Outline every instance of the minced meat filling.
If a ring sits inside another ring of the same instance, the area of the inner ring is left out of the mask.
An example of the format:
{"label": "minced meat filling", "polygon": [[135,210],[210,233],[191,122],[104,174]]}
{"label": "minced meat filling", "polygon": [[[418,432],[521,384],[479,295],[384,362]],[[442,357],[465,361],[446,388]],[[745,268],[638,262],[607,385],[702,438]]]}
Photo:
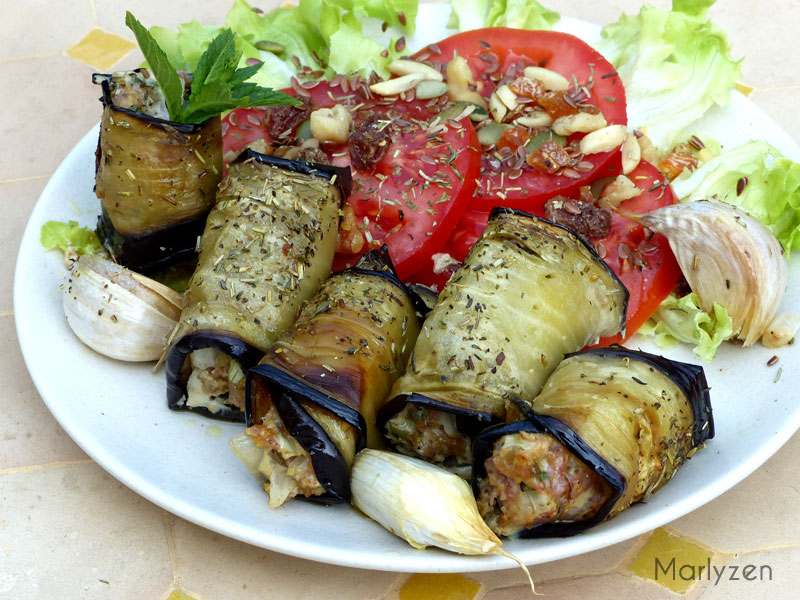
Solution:
{"label": "minced meat filling", "polygon": [[407,403],[405,408],[386,423],[386,436],[402,453],[423,458],[430,462],[446,465],[467,465],[471,463],[471,439],[457,430],[455,415]]}
{"label": "minced meat filling", "polygon": [[257,469],[267,478],[264,488],[270,496],[269,505],[275,507],[300,494],[306,497],[325,494],[325,490],[316,477],[310,455],[291,435],[284,425],[276,408],[268,397],[261,399],[267,408],[261,423],[248,428],[244,431],[254,442],[256,446],[265,450],[264,455]]}
{"label": "minced meat filling", "polygon": [[495,443],[494,452],[485,462],[486,474],[479,484],[478,506],[481,514],[491,529],[500,535],[508,536],[542,523],[564,521],[579,521],[593,517],[613,493],[608,483],[549,434],[521,432],[502,437]]}
{"label": "minced meat filling", "polygon": [[191,370],[186,386],[187,397],[186,402],[188,406],[202,406],[215,413],[226,405],[244,411],[244,399],[245,377],[240,365],[227,355],[212,348],[206,348],[193,351],[189,358]]}

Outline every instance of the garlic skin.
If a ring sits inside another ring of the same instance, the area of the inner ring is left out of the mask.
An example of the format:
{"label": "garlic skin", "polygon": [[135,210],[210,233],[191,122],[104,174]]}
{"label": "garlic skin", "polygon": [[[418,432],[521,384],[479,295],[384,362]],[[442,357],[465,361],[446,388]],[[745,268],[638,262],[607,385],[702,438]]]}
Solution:
{"label": "garlic skin", "polygon": [[476,502],[468,484],[458,476],[418,459],[378,450],[365,449],[356,456],[351,472],[351,489],[353,505],[396,535],[404,539],[415,548],[422,549],[430,545],[466,555],[498,553],[502,542],[486,525],[478,512]]}
{"label": "garlic skin", "polygon": [[703,200],[667,206],[641,216],[640,222],[647,227],[666,236],[684,275],[692,290],[700,297],[703,310],[710,312],[715,302],[725,307],[732,320],[734,333],[746,347],[756,342],[767,329],[776,313],[786,288],[787,270],[781,245],[766,227],[737,208],[716,200]]}
{"label": "garlic skin", "polygon": [[179,319],[183,301],[182,296],[168,287],[137,273],[128,270],[100,256],[87,254],[79,257],[72,266],[66,283],[62,286],[64,311],[69,325],[78,338],[85,344],[100,354],[123,361],[153,361],[160,357],[169,335]]}

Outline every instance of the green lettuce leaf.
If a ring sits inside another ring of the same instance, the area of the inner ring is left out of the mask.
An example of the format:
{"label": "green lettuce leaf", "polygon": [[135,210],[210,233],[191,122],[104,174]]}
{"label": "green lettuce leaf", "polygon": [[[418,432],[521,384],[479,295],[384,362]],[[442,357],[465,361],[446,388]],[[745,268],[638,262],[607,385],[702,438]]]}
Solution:
{"label": "green lettuce leaf", "polygon": [[57,221],[48,221],[42,227],[40,233],[40,241],[45,250],[58,249],[64,252],[69,248],[75,249],[79,255],[86,254],[93,254],[103,251],[102,246],[95,232],[89,228],[80,226],[76,221],[63,222]]}
{"label": "green lettuce leaf", "polygon": [[535,0],[451,0],[451,14],[447,27],[463,31],[487,27],[507,27],[525,29],[549,30],[561,19],[559,14],[546,8]]}
{"label": "green lettuce leaf", "polygon": [[617,69],[625,86],[628,106],[628,122],[635,127],[646,127],[648,135],[656,146],[663,152],[669,150],[681,130],[699,118],[715,104],[725,105],[740,73],[740,61],[734,61],[729,54],[731,49],[725,32],[707,20],[707,10],[716,0],[673,0],[672,11],[647,5],[643,6],[637,16],[623,15],[618,21],[603,28],[601,40],[595,46]]}
{"label": "green lettuce leaf", "polygon": [[[259,59],[265,64],[247,82],[276,89],[289,87],[291,78],[298,75],[298,65],[324,71],[328,79],[337,73],[356,74],[366,77],[374,70],[383,77],[389,77],[384,65],[405,52],[396,52],[393,38],[414,33],[419,0],[300,0],[299,6],[278,8],[267,13],[256,12],[246,0],[235,0],[224,25],[236,34],[236,48],[241,54],[238,67],[248,66],[248,59]],[[177,32],[154,27],[150,32],[177,68],[194,71],[201,55],[222,29],[191,22],[180,25]],[[283,46],[283,52],[275,53],[258,49],[259,42],[272,42]],[[381,30],[383,22],[391,28],[386,34]]]}
{"label": "green lettuce leaf", "polygon": [[715,302],[713,306],[713,314],[708,314],[699,307],[700,302],[697,294],[691,293],[679,299],[672,293],[662,302],[651,317],[637,332],[643,335],[654,336],[657,344],[664,349],[672,348],[681,342],[692,344],[694,353],[705,361],[712,361],[720,344],[732,335],[732,321],[725,308]]}
{"label": "green lettuce leaf", "polygon": [[[769,228],[785,249],[787,258],[792,250],[800,249],[800,165],[786,157],[765,141],[752,141],[724,152],[692,172],[686,171],[672,183],[673,190],[682,202],[713,197],[740,208]],[[740,190],[740,181],[748,183]]]}

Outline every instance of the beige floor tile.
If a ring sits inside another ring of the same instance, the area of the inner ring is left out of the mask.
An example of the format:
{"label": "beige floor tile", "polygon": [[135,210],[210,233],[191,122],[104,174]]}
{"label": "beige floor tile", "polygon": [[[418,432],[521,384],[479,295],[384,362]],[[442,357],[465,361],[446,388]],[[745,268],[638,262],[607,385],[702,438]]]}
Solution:
{"label": "beige floor tile", "polygon": [[[800,520],[797,515],[797,506],[800,499],[800,463],[796,460],[800,449],[800,434],[796,434],[778,453],[746,479],[718,499],[672,523],[669,527],[725,553],[755,551],[785,545],[800,545]],[[769,497],[764,494],[766,489],[770,490]],[[783,482],[780,486],[774,482]]]}
{"label": "beige floor tile", "polygon": [[792,600],[798,598],[798,565],[800,565],[800,547],[740,555],[733,558],[715,573],[700,598],[704,600],[750,600],[754,598],[768,598],[772,600]]}
{"label": "beige floor tile", "polygon": [[[91,0],[60,0],[56,2],[49,0],[27,0],[23,2],[3,1],[0,22],[0,60],[11,57],[57,52],[65,50],[76,42],[92,28],[93,18],[91,7]],[[52,23],[58,23],[59,27],[53,27]],[[0,77],[0,81],[12,81],[5,79]],[[19,27],[22,22],[25,26]]]}
{"label": "beige floor tile", "polygon": [[733,57],[745,59],[742,65],[742,79],[751,85],[758,87],[771,87],[800,84],[800,73],[796,67],[797,61],[797,54],[791,51],[796,45],[796,32],[800,24],[800,4],[794,0],[772,0],[763,8],[769,7],[765,10],[747,10],[747,19],[742,19],[739,12],[731,7],[729,2],[718,2],[710,11],[713,22],[723,28],[733,46]]}
{"label": "beige floor tile", "polygon": [[[196,2],[196,0],[175,0],[168,2],[153,2],[149,0],[128,0],[124,3],[105,0],[95,0],[97,20],[97,25],[103,29],[134,40],[132,33],[125,25],[125,15],[128,10],[142,23],[147,27],[157,25],[174,29],[181,23],[196,20],[202,24],[223,25],[225,16],[233,4],[232,0],[215,0],[204,2]],[[265,11],[280,3],[275,0],[251,1],[249,5],[262,7]]]}
{"label": "beige floor tile", "polygon": [[[626,557],[637,544],[638,538],[630,540],[571,558],[529,567],[535,582],[544,582],[605,573],[615,569]],[[514,568],[507,570],[463,574],[482,583],[487,590],[523,585],[527,582],[524,572],[518,568]]]}
{"label": "beige floor tile", "polygon": [[[176,577],[180,588],[191,596],[208,600],[263,600],[295,598],[306,600],[345,598],[349,600],[365,600],[379,597],[392,583],[407,579],[407,575],[362,570],[328,565],[295,558],[248,545],[222,536],[175,517],[174,526]],[[233,556],[237,557],[235,563],[228,559]]]}
{"label": "beige floor tile", "polygon": [[[628,576],[617,573],[549,583],[541,583],[536,585],[536,591],[548,600],[574,600],[580,598],[588,598],[595,600],[643,599],[650,600],[673,600],[681,597],[658,585],[633,576]],[[519,586],[489,592],[482,600],[517,600],[530,597],[530,589],[526,586]]]}
{"label": "beige floor tile", "polygon": [[[45,59],[37,58],[0,63],[0,101],[5,115],[14,115],[13,119],[4,118],[1,137],[5,140],[17,140],[13,143],[0,143],[0,180],[51,174],[69,151],[101,116],[100,92],[98,87],[91,84],[91,67],[67,56],[55,56]],[[30,81],[30,72],[38,73],[29,86],[11,87],[4,82]]]}
{"label": "beige floor tile", "polygon": [[0,470],[5,470],[57,462],[65,462],[88,459],[86,455],[71,439],[54,419],[41,399],[28,374],[19,349],[12,316],[0,317],[0,345],[4,350],[4,368],[16,374],[11,378],[0,378]]}
{"label": "beige floor tile", "polygon": [[13,284],[17,254],[23,233],[33,208],[39,196],[47,183],[47,177],[38,177],[33,179],[0,183],[0,209],[4,217],[0,222],[0,237],[11,251],[0,254],[0,314],[4,314],[13,310]]}
{"label": "beige floor tile", "polygon": [[66,599],[154,599],[162,597],[169,588],[172,577],[162,511],[123,486],[93,462],[0,474],[0,597],[17,600]]}

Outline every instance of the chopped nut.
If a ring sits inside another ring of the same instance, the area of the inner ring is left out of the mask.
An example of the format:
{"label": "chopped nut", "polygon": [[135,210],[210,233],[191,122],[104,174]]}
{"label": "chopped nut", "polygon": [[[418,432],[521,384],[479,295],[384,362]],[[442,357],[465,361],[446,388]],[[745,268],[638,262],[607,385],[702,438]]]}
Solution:
{"label": "chopped nut", "polygon": [[579,149],[585,155],[603,152],[607,152],[621,146],[626,136],[626,129],[624,125],[612,125],[592,131],[582,138],[579,144]]}
{"label": "chopped nut", "polygon": [[[568,136],[577,132],[588,133],[607,127],[607,122],[604,116],[600,113],[595,114],[587,112],[580,112],[575,114],[559,117],[553,122],[552,129],[557,135]],[[624,126],[617,126],[622,128],[624,136]],[[618,145],[622,143],[622,137],[619,141]]]}
{"label": "chopped nut", "polygon": [[620,175],[613,181],[606,185],[601,192],[598,202],[599,206],[611,209],[615,209],[623,202],[641,194],[642,190],[635,185],[627,176]]}
{"label": "chopped nut", "polygon": [[404,59],[397,59],[386,65],[387,70],[396,75],[405,76],[403,75],[418,74],[423,75],[425,80],[439,81],[443,81],[443,76],[439,71],[428,65],[414,60]]}
{"label": "chopped nut", "polygon": [[310,116],[310,124],[313,137],[320,141],[331,141],[339,143],[346,143],[352,120],[352,115],[344,106],[337,104],[330,108],[323,108],[313,111]]}
{"label": "chopped nut", "polygon": [[570,85],[569,80],[562,75],[554,71],[545,68],[533,66],[529,66],[524,69],[524,74],[526,78],[537,80],[541,82],[547,90],[558,91],[566,91]]}

